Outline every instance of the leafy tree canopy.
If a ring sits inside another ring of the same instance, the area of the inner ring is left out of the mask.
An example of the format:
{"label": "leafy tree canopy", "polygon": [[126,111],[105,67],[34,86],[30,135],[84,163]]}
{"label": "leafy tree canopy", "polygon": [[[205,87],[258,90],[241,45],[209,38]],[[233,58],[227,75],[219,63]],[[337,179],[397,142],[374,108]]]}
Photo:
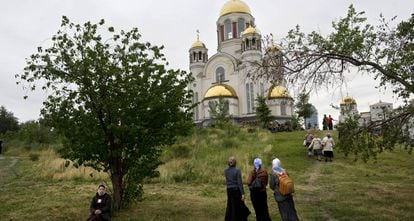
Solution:
{"label": "leafy tree canopy", "polygon": [[1,106],[0,109],[0,134],[3,134],[9,131],[17,131],[19,128],[18,120],[17,119],[12,112],[10,112],[3,106]]}
{"label": "leafy tree canopy", "polygon": [[[337,87],[343,84],[347,73],[353,71],[362,74],[369,74],[375,79],[379,79],[381,87],[390,87],[396,95],[404,101],[404,105],[399,109],[394,111],[389,119],[378,122],[372,122],[368,129],[369,131],[380,126],[383,142],[373,142],[379,140],[372,137],[368,138],[365,136],[349,137],[353,142],[344,150],[346,154],[360,152],[362,146],[376,151],[364,151],[368,153],[378,153],[385,149],[393,149],[395,145],[400,144],[411,150],[414,144],[414,132],[402,132],[407,129],[413,128],[414,110],[414,104],[408,101],[413,98],[414,92],[414,14],[405,21],[401,21],[398,25],[394,26],[395,17],[389,21],[380,15],[380,24],[376,26],[368,23],[364,12],[357,12],[352,5],[348,9],[347,16],[332,23],[333,31],[325,36],[316,31],[306,34],[300,30],[299,26],[289,31],[288,35],[282,40],[279,47],[267,48],[265,61],[261,63],[256,63],[257,70],[253,74],[264,76],[273,79],[286,79],[288,83],[292,84],[307,92],[317,90],[321,87]],[[372,143],[368,145],[358,145],[357,141]],[[282,63],[282,71],[277,71],[280,66]],[[357,127],[353,130],[361,131]],[[354,134],[350,132],[341,134]],[[272,41],[271,37],[266,40]],[[367,134],[371,136],[372,132]]]}
{"label": "leafy tree canopy", "polygon": [[115,206],[118,210],[123,205],[141,195],[143,178],[158,175],[155,170],[160,163],[159,156],[159,147],[173,143],[176,136],[187,132],[191,125],[191,92],[186,90],[186,86],[193,79],[184,71],[166,69],[167,62],[162,52],[163,47],[153,46],[148,42],[140,42],[141,37],[137,28],[127,31],[116,32],[115,28],[106,26],[103,20],[96,24],[88,22],[82,25],[73,23],[65,15],[62,20],[61,28],[52,38],[52,46],[47,48],[38,47],[37,53],[30,56],[23,73],[16,75],[19,83],[32,90],[40,87],[50,93],[41,112],[46,121],[65,138],[61,152],[64,158],[72,160],[78,165],[84,165],[109,172],[112,182]]}
{"label": "leafy tree canopy", "polygon": [[304,128],[307,128],[307,125],[306,118],[309,118],[313,113],[311,104],[309,102],[309,94],[304,93],[300,93],[298,96],[298,98],[295,104],[296,112],[298,116],[298,117],[302,117],[304,121]]}

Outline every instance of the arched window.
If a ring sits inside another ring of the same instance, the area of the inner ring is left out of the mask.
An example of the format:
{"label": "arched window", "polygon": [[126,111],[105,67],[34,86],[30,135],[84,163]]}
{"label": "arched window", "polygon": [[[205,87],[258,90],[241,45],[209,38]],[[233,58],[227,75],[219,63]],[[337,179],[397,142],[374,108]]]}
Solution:
{"label": "arched window", "polygon": [[245,20],[243,18],[239,18],[238,21],[238,30],[237,34],[238,32],[237,36],[240,37],[241,35],[241,31],[242,33],[245,29]]}
{"label": "arched window", "polygon": [[230,20],[226,20],[224,23],[225,34],[224,32],[224,34],[225,40],[233,38],[232,37],[232,31],[231,22]]}
{"label": "arched window", "polygon": [[225,71],[223,67],[218,67],[216,70],[216,82],[223,82],[225,79]]}
{"label": "arched window", "polygon": [[197,54],[199,54],[199,59],[197,60],[201,61],[202,59],[202,52],[201,51]]}

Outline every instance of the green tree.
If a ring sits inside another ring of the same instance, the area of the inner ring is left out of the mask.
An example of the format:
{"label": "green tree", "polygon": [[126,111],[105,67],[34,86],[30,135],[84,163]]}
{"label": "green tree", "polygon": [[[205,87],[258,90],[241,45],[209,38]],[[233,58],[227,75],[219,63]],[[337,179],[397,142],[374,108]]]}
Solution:
{"label": "green tree", "polygon": [[309,118],[313,113],[312,109],[312,105],[309,102],[309,94],[305,93],[300,93],[298,96],[298,97],[297,101],[295,105],[296,111],[297,116],[300,118],[302,117],[304,122],[304,128],[307,128],[307,125],[306,118]]}
{"label": "green tree", "polygon": [[210,101],[209,104],[209,112],[212,119],[214,120],[213,125],[223,129],[224,128],[230,124],[229,104],[229,101],[224,99],[223,97],[219,97],[218,103],[217,101]]}
{"label": "green tree", "polygon": [[256,111],[256,115],[260,124],[260,125],[262,128],[266,128],[268,124],[271,119],[271,112],[267,104],[266,105],[266,101],[265,97],[261,96],[258,95],[256,99],[257,104]]}
{"label": "green tree", "polygon": [[[287,81],[296,85],[308,92],[323,87],[336,87],[343,84],[348,72],[353,71],[363,74],[369,74],[375,79],[380,79],[380,86],[386,88],[390,87],[397,96],[403,99],[404,104],[389,120],[374,123],[371,127],[379,127],[383,129],[381,138],[385,142],[378,142],[367,145],[357,145],[358,141],[362,143],[375,140],[364,136],[359,137],[348,147],[344,150],[346,154],[363,151],[360,147],[375,149],[375,151],[364,151],[368,153],[377,153],[384,149],[393,149],[396,144],[403,144],[407,149],[412,150],[414,143],[413,137],[409,133],[401,132],[407,128],[413,128],[414,110],[414,105],[408,101],[414,94],[414,13],[409,19],[394,26],[395,17],[389,22],[380,14],[381,23],[377,26],[368,23],[363,11],[358,13],[352,5],[348,9],[347,16],[332,23],[333,32],[325,36],[315,31],[308,34],[303,33],[297,25],[295,29],[289,31],[288,35],[282,40],[280,50],[283,52],[273,56],[273,60],[278,61],[282,59],[283,70],[282,75]],[[256,64],[261,71],[256,72],[262,75],[271,76],[273,74],[265,71],[270,70],[269,66],[277,62],[265,62]],[[372,136],[371,132],[366,136]]]}
{"label": "green tree", "polygon": [[17,131],[19,128],[18,120],[14,115],[13,113],[8,111],[4,106],[1,106],[0,109],[0,134],[3,134],[9,131]]}
{"label": "green tree", "polygon": [[[73,23],[65,15],[62,20],[61,28],[52,38],[52,46],[46,49],[38,46],[38,52],[29,58],[23,73],[17,75],[18,83],[25,83],[27,88],[34,90],[40,87],[50,93],[41,111],[45,120],[63,136],[62,156],[73,161],[78,165],[86,165],[109,173],[113,188],[114,208],[119,209],[124,205],[140,196],[142,192],[144,178],[158,175],[155,170],[159,164],[160,147],[173,143],[177,135],[185,134],[191,127],[191,92],[186,90],[186,86],[193,79],[184,71],[166,69],[167,62],[161,51],[163,47],[154,46],[147,42],[142,42],[137,28],[117,33],[114,28],[105,26],[103,20],[96,24],[88,22],[82,25]],[[102,36],[108,36],[105,40]]]}
{"label": "green tree", "polygon": [[40,145],[56,143],[58,139],[57,135],[53,129],[45,125],[45,124],[42,119],[38,121],[28,121],[23,123],[19,125],[20,127],[18,134],[19,140],[23,141],[27,144],[35,144]]}

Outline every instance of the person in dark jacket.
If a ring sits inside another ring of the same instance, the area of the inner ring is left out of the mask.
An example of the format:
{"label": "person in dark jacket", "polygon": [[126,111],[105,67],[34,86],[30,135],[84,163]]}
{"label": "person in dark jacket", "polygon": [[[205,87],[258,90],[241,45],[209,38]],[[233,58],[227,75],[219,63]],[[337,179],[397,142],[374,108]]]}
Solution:
{"label": "person in dark jacket", "polygon": [[[250,195],[251,199],[256,215],[256,221],[271,221],[271,219],[268,211],[267,198],[266,187],[268,183],[268,174],[266,170],[262,168],[262,161],[259,157],[254,160],[254,168],[249,174],[247,181],[250,191]],[[255,184],[256,177],[260,182],[260,188]]]}
{"label": "person in dark jacket", "polygon": [[111,197],[106,193],[106,189],[104,185],[100,184],[102,185],[99,185],[98,190],[96,194],[93,198],[91,202],[90,209],[90,215],[88,219],[88,221],[110,221],[111,219]]}
{"label": "person in dark jacket", "polygon": [[247,217],[249,216],[250,212],[246,206],[244,202],[244,192],[242,180],[241,171],[236,168],[236,160],[233,156],[228,159],[228,168],[224,172],[225,177],[226,181],[227,195],[227,204],[225,217],[225,221],[247,221]]}
{"label": "person in dark jacket", "polygon": [[270,175],[269,187],[273,190],[274,190],[274,197],[278,205],[279,212],[282,219],[282,221],[299,221],[295,207],[292,194],[284,195],[281,194],[279,190],[279,181],[278,174],[282,174],[286,171],[281,167],[281,163],[279,159],[275,158],[272,162],[272,172]]}

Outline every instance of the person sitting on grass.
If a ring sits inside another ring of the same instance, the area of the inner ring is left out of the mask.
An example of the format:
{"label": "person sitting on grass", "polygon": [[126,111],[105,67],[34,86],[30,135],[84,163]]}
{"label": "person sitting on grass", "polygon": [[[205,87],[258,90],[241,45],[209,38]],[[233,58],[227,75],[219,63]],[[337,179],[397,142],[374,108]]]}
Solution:
{"label": "person sitting on grass", "polygon": [[93,198],[91,202],[90,209],[90,213],[89,217],[86,221],[110,221],[111,219],[110,212],[111,214],[111,197],[106,192],[106,188],[102,183],[98,188],[96,195]]}

